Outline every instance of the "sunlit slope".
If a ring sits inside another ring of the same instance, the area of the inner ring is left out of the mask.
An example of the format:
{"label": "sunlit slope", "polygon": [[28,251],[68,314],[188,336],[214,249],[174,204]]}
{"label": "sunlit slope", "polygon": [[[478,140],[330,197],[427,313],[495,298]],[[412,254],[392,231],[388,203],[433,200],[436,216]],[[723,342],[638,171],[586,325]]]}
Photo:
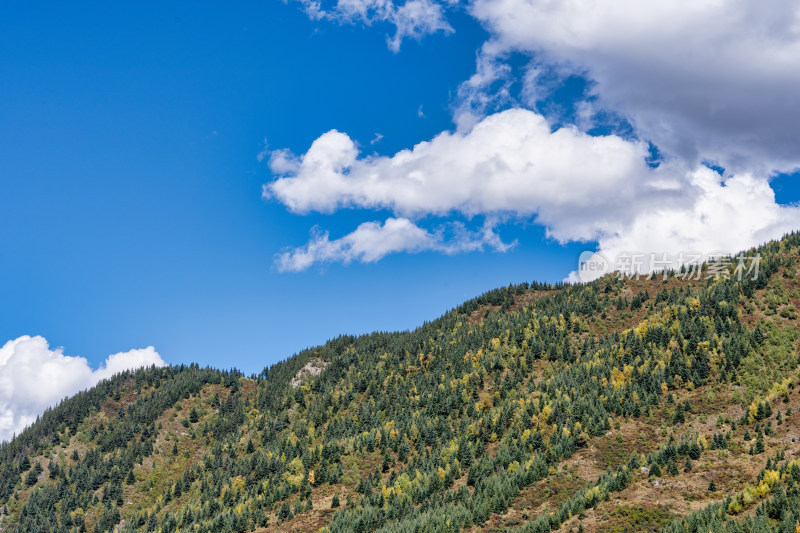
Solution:
{"label": "sunlit slope", "polygon": [[800,292],[796,269],[800,237],[792,235],[757,249],[762,257],[758,279],[683,279],[621,280],[608,277],[580,286],[515,285],[488,293],[413,331],[340,338],[302,352],[254,377],[191,366],[144,370],[119,376],[62,403],[0,451],[0,531],[316,531],[325,526],[332,531],[658,531],[734,531],[748,520],[752,531],[792,531],[800,518],[800,466],[793,462],[800,450],[798,350]]}

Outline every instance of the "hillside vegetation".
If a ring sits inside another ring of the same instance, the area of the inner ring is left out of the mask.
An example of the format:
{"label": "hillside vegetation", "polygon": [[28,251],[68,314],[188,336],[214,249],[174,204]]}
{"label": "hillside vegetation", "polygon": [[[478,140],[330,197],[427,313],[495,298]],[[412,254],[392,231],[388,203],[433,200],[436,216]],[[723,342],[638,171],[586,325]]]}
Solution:
{"label": "hillside vegetation", "polygon": [[689,531],[800,531],[800,362],[798,358],[800,287],[796,269],[800,254],[800,235],[791,235],[746,253],[762,255],[758,279],[684,279],[678,274],[647,280],[620,280],[610,276],[585,285],[518,284],[490,292],[413,331],[338,338],[275,365],[256,376],[191,366],[146,369],[125,373],[61,403],[11,442],[0,446],[0,532],[69,531],[241,532],[250,531],[408,532]]}

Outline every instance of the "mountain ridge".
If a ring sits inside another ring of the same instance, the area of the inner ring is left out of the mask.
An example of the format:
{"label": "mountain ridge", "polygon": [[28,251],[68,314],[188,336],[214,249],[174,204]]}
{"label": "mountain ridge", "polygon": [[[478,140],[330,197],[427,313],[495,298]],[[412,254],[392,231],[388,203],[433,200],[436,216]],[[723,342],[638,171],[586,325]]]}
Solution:
{"label": "mountain ridge", "polygon": [[[190,365],[125,372],[61,403],[0,449],[0,531],[356,531],[677,531],[738,530],[790,531],[798,521],[800,432],[797,309],[800,304],[796,266],[800,253],[800,236],[792,234],[749,251],[764,256],[757,280],[685,280],[673,272],[664,280],[620,280],[611,275],[584,285],[524,283],[490,291],[411,331],[338,337],[280,362],[253,376]],[[292,383],[313,360],[325,362],[324,369]]]}

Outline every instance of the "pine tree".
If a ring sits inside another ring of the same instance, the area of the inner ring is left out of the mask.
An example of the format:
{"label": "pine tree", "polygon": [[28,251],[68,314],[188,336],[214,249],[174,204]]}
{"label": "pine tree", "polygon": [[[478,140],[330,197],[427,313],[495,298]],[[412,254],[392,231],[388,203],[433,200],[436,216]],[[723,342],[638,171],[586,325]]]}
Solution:
{"label": "pine tree", "polygon": [[669,475],[674,476],[678,475],[678,469],[676,464],[671,458],[667,465],[667,470]]}
{"label": "pine tree", "polygon": [[757,419],[755,420],[761,420],[765,418],[767,416],[765,407],[764,402],[758,402],[755,418]]}
{"label": "pine tree", "polygon": [[29,471],[26,477],[25,482],[26,486],[30,487],[36,484],[38,479],[38,475],[35,468]]}
{"label": "pine tree", "polygon": [[761,344],[766,340],[766,337],[763,332],[759,325],[757,325],[753,333],[753,338],[756,343],[760,345]]}
{"label": "pine tree", "polygon": [[763,436],[760,432],[759,434],[756,443],[754,453],[756,454],[760,454],[764,452],[765,450],[765,445],[764,441]]}
{"label": "pine tree", "polygon": [[672,423],[676,425],[685,423],[685,417],[683,407],[682,405],[678,404],[675,413],[673,417]]}
{"label": "pine tree", "polygon": [[285,521],[291,519],[293,516],[288,501],[284,501],[284,502],[279,509],[277,516],[280,521]]}
{"label": "pine tree", "polygon": [[402,462],[406,462],[408,458],[408,454],[410,453],[410,448],[406,439],[403,438],[398,450],[398,460]]}
{"label": "pine tree", "polygon": [[391,460],[388,454],[388,453],[383,456],[381,470],[383,473],[387,473],[390,468],[391,464]]}

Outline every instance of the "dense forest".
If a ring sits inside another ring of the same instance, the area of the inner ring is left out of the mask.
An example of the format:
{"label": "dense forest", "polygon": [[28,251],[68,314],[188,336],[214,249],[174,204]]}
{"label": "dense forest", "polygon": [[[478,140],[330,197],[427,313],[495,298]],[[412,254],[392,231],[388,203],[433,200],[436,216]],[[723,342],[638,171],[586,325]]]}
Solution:
{"label": "dense forest", "polygon": [[648,279],[623,279],[612,275],[581,285],[524,283],[493,290],[412,331],[339,337],[250,376],[193,365],[139,370],[118,375],[47,410],[34,425],[0,448],[0,531],[187,532],[309,531],[348,532],[555,531],[800,532],[800,327],[799,234],[745,252],[762,258],[756,279],[703,271],[699,277],[674,271]]}

